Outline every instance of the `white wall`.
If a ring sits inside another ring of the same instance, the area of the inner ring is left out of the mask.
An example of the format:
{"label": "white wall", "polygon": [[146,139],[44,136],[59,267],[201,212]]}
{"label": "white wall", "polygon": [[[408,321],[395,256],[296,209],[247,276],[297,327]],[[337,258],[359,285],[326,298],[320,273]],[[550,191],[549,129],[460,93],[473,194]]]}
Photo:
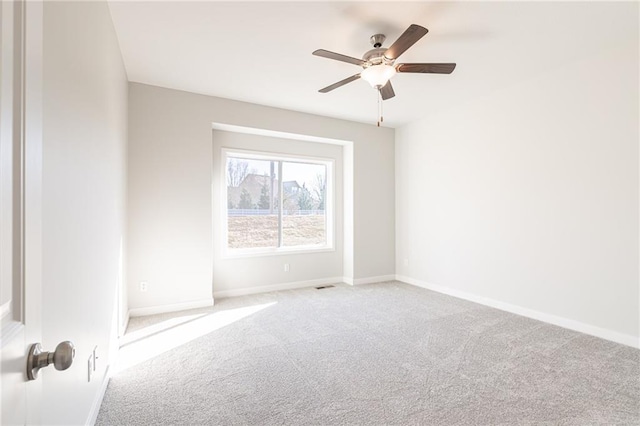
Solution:
{"label": "white wall", "polygon": [[[217,123],[349,141],[353,141],[354,202],[353,274],[350,278],[366,278],[393,274],[395,250],[394,229],[394,130],[240,102],[140,84],[131,83],[129,91],[128,274],[130,308],[135,309],[208,299],[212,297],[214,261],[213,219],[212,176],[213,158],[212,123]],[[257,281],[248,278],[232,288],[259,285]],[[316,272],[310,271],[294,280],[314,279]],[[149,290],[143,293],[138,290],[140,281],[149,282]],[[234,284],[224,283],[226,289],[231,289]]]}
{"label": "white wall", "polygon": [[617,33],[625,35],[607,49],[593,49],[581,59],[567,64],[544,64],[537,77],[396,130],[396,192],[397,274],[413,280],[563,318],[606,337],[633,344],[639,334],[638,227],[639,210],[638,161],[638,34],[637,5],[629,4],[620,14],[635,12],[635,20],[624,19],[598,24],[598,31],[606,31],[608,25],[627,25]]}
{"label": "white wall", "polygon": [[[215,297],[238,294],[238,289],[247,289],[287,283],[297,283],[304,286],[309,280],[329,280],[343,276],[343,153],[343,146],[334,144],[319,143],[226,131],[214,130],[213,135],[213,230],[213,288]],[[334,250],[314,253],[290,253],[279,255],[240,257],[224,256],[223,249],[225,243],[222,231],[222,211],[226,206],[226,200],[220,197],[220,192],[226,181],[225,169],[222,164],[222,148],[290,154],[334,160],[334,187],[332,197],[334,224]],[[289,264],[290,268],[288,272],[284,271],[284,263]]]}
{"label": "white wall", "polygon": [[[51,367],[41,372],[44,390],[42,419],[45,424],[84,424],[100,391],[110,353],[118,343],[114,338],[117,330],[116,305],[117,290],[122,278],[123,241],[125,230],[125,212],[127,113],[127,80],[108,7],[105,2],[44,2],[44,16],[43,207],[43,348],[52,351],[60,341],[71,340],[76,346],[76,355],[72,368],[63,372],[56,371]],[[87,361],[95,345],[99,347],[98,372],[91,382],[87,382]]]}

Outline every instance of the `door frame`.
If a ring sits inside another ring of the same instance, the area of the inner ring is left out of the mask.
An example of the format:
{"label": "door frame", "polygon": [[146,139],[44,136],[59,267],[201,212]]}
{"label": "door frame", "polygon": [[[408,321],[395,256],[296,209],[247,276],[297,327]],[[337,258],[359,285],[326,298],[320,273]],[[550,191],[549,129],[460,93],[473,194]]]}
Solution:
{"label": "door frame", "polygon": [[3,205],[2,235],[3,260],[1,305],[5,307],[0,334],[1,370],[0,400],[2,404],[1,423],[41,424],[42,380],[26,381],[26,357],[31,344],[41,341],[42,279],[42,151],[43,144],[42,121],[43,38],[43,0],[13,0],[0,3],[2,23],[11,23],[12,28],[4,31],[0,37],[2,48],[0,79],[3,102],[0,106],[2,125],[2,180],[1,188]]}

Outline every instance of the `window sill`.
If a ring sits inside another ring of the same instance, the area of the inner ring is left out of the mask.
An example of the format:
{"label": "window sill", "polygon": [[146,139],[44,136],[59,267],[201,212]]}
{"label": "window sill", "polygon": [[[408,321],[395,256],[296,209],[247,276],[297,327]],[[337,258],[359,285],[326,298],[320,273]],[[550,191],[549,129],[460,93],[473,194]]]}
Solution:
{"label": "window sill", "polygon": [[312,247],[265,249],[256,249],[256,251],[239,249],[235,250],[228,250],[224,251],[221,257],[223,260],[228,259],[273,256],[289,255],[308,254],[312,254],[332,252],[336,251],[334,247],[323,246],[316,248]]}

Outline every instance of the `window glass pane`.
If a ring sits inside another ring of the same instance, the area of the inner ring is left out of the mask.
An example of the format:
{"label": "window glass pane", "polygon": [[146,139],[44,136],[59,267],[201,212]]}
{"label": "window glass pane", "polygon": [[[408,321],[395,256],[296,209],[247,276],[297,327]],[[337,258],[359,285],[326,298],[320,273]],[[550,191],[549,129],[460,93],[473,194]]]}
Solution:
{"label": "window glass pane", "polygon": [[228,227],[228,247],[232,249],[245,248],[263,248],[278,247],[278,191],[279,185],[278,174],[278,165],[276,161],[236,158],[238,157],[228,157],[226,167]]}
{"label": "window glass pane", "polygon": [[326,244],[326,229],[325,210],[327,171],[325,165],[294,162],[283,162],[282,168],[283,180],[283,201],[282,246],[321,245]]}

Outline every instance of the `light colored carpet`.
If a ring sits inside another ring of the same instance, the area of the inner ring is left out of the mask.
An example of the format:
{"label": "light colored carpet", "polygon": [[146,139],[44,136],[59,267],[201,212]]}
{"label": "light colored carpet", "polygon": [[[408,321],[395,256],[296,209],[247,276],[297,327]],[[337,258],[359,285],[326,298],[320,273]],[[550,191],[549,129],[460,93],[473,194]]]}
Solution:
{"label": "light colored carpet", "polygon": [[640,425],[640,351],[635,349],[401,283],[391,282],[353,287],[342,285],[321,290],[307,289],[217,300],[215,308],[132,319],[128,332],[130,337],[156,331],[152,336],[135,341],[122,350],[168,335],[169,346],[157,346],[163,353],[115,375],[110,383],[96,424],[101,425],[217,424],[221,425],[258,424],[332,425],[336,424],[523,425]]}

